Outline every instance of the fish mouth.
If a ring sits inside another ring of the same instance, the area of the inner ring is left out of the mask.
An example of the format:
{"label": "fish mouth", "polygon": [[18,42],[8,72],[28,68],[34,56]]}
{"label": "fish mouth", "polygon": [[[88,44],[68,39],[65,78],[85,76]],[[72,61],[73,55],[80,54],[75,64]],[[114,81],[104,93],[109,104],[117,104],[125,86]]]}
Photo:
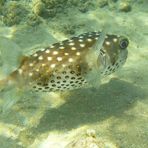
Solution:
{"label": "fish mouth", "polygon": [[111,56],[102,50],[99,55],[98,60],[99,65],[103,66],[103,68],[105,68],[109,65],[113,65],[112,66],[116,64],[117,61],[123,61],[120,63],[125,63],[126,59],[127,59],[128,51],[126,50],[123,51],[125,52],[120,52],[120,53],[118,56],[117,54],[111,55]]}

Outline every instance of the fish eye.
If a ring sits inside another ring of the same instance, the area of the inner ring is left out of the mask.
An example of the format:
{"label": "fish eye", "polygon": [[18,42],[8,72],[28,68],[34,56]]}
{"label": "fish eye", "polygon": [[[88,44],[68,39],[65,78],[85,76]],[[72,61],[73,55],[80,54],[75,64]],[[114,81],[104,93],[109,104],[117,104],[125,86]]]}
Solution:
{"label": "fish eye", "polygon": [[125,49],[128,45],[129,43],[127,39],[122,39],[120,42],[120,47],[121,49]]}

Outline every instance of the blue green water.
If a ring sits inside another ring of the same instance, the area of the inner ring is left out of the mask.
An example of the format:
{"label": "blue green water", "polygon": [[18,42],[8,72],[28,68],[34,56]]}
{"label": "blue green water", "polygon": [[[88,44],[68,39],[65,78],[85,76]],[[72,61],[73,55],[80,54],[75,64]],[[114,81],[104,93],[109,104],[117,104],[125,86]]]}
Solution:
{"label": "blue green water", "polygon": [[[85,0],[87,1],[79,0],[34,0],[30,1],[26,0],[8,0],[0,0],[0,76],[2,80],[20,65],[18,58],[23,55],[28,55],[39,49],[52,43],[58,41],[86,32],[105,29],[109,33],[128,36],[129,42],[128,53],[128,58],[123,68],[107,78],[101,79],[102,83],[100,87],[96,89],[91,88],[75,90],[62,94],[44,93],[34,94],[18,89],[15,85],[13,88],[1,89],[0,96],[0,143],[2,148],[19,148],[23,147],[38,148],[63,148],[74,140],[81,146],[78,139],[87,139],[85,134],[87,130],[94,130],[96,134],[94,139],[100,143],[101,147],[132,148],[147,148],[148,146],[148,95],[148,79],[147,75],[148,71],[147,66],[148,53],[147,48],[148,39],[147,37],[148,33],[147,28],[148,27],[147,10],[148,2],[145,0],[101,0]],[[72,148],[78,148],[76,146]]]}

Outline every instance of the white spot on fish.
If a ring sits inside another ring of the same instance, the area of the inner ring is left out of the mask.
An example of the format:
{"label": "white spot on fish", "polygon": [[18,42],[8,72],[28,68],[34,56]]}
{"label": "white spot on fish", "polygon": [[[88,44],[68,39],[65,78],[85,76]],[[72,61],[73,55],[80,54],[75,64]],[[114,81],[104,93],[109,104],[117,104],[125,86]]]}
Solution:
{"label": "white spot on fish", "polygon": [[81,52],[76,52],[76,56],[77,54],[79,57],[80,53]]}
{"label": "white spot on fish", "polygon": [[83,47],[81,48],[85,47],[85,44],[80,44],[80,47]]}
{"label": "white spot on fish", "polygon": [[32,76],[33,74],[34,73],[29,73],[29,76]]}
{"label": "white spot on fish", "polygon": [[38,60],[39,58],[39,60],[43,60],[43,56],[39,56]]}
{"label": "white spot on fish", "polygon": [[48,61],[51,61],[52,59],[52,57],[47,57]]}
{"label": "white spot on fish", "polygon": [[53,51],[53,55],[57,55],[58,53],[58,51]]}
{"label": "white spot on fish", "polygon": [[85,37],[83,36],[79,36],[80,39],[83,39]]}
{"label": "white spot on fish", "polygon": [[98,37],[95,37],[95,40],[98,40]]}
{"label": "white spot on fish", "polygon": [[62,67],[66,67],[66,65],[64,64],[62,64]]}
{"label": "white spot on fish", "polygon": [[59,47],[59,49],[64,49],[64,46],[60,46],[62,47]]}
{"label": "white spot on fish", "polygon": [[51,64],[50,66],[51,68],[55,68],[56,65],[55,64]]}
{"label": "white spot on fish", "polygon": [[36,53],[32,56],[37,57],[39,55]]}
{"label": "white spot on fish", "polygon": [[105,42],[106,45],[110,45],[110,42],[108,41]]}
{"label": "white spot on fish", "polygon": [[70,46],[73,46],[74,44],[74,42],[69,43]]}
{"label": "white spot on fish", "polygon": [[57,59],[58,61],[62,61],[62,57],[57,57]]}
{"label": "white spot on fish", "polygon": [[46,48],[43,48],[39,50],[43,51],[46,50],[44,49]]}
{"label": "white spot on fish", "polygon": [[113,41],[116,42],[117,42],[117,38],[114,38]]}
{"label": "white spot on fish", "polygon": [[69,62],[73,62],[73,59],[71,58],[68,59]]}
{"label": "white spot on fish", "polygon": [[69,53],[64,53],[64,55],[69,55]]}
{"label": "white spot on fish", "polygon": [[76,47],[71,47],[71,50],[76,50]]}
{"label": "white spot on fish", "polygon": [[83,42],[83,40],[81,39],[77,40],[80,42]]}
{"label": "white spot on fish", "polygon": [[39,72],[39,69],[36,69],[36,72]]}
{"label": "white spot on fish", "polygon": [[54,48],[56,46],[52,45],[51,44],[50,48]]}
{"label": "white spot on fish", "polygon": [[43,67],[47,64],[45,64],[43,62],[42,67]]}
{"label": "white spot on fish", "polygon": [[30,63],[29,66],[32,67],[33,65],[33,63]]}
{"label": "white spot on fish", "polygon": [[93,40],[90,38],[88,38],[87,41],[90,42]]}
{"label": "white spot on fish", "polygon": [[44,52],[49,53],[50,53],[50,50],[48,49]]}
{"label": "white spot on fish", "polygon": [[74,41],[71,39],[67,41],[70,43]]}
{"label": "white spot on fish", "polygon": [[23,70],[22,69],[18,69],[19,74],[22,74]]}
{"label": "white spot on fish", "polygon": [[98,32],[96,32],[96,35],[99,36],[101,34]]}

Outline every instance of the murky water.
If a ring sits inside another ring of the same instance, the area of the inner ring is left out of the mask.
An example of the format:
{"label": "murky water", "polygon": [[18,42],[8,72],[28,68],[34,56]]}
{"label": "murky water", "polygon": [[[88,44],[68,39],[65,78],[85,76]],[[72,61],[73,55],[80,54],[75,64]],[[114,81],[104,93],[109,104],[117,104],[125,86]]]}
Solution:
{"label": "murky water", "polygon": [[74,0],[34,0],[30,1],[26,0],[12,1],[1,0],[0,4],[0,77],[3,81],[10,73],[18,68],[24,56],[28,56],[40,49],[58,41],[87,32],[102,30],[108,34],[125,35],[129,40],[128,53],[128,57],[126,62],[122,68],[110,76],[101,79],[101,85],[97,88],[84,88],[71,91],[52,93],[33,93],[29,90],[24,89],[18,85],[19,81],[15,84],[9,87],[1,81],[0,86],[0,143],[2,148],[19,148],[23,147],[38,148],[77,148],[81,147],[88,148],[92,147],[105,148],[148,148],[148,142],[147,140],[148,134],[148,79],[147,75],[148,71],[147,66],[148,52],[147,48],[148,38],[148,33],[147,29],[148,25],[147,15],[148,13],[147,9],[148,3],[146,0],[130,0],[126,1],[116,0],[93,0],[95,1],[88,0],[84,1]]}

